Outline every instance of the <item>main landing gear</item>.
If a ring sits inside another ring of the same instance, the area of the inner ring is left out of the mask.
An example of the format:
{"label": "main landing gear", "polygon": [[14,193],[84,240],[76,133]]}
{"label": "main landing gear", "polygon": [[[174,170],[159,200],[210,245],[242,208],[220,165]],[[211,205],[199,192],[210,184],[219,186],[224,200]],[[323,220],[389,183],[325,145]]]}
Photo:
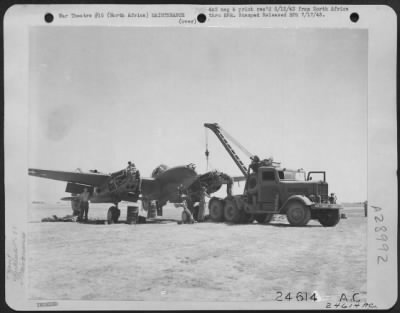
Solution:
{"label": "main landing gear", "polygon": [[108,224],[112,224],[117,223],[120,216],[120,209],[118,209],[118,205],[116,202],[115,206],[111,206],[108,210],[107,215],[107,220]]}

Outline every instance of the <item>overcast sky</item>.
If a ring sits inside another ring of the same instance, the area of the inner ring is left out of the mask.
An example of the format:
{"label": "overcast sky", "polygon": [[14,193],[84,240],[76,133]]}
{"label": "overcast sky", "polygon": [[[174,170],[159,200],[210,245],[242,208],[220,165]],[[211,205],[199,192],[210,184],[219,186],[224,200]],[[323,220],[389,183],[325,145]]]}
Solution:
{"label": "overcast sky", "polygon": [[[116,171],[126,166],[128,160],[135,162],[143,176],[150,176],[152,170],[161,162],[170,166],[195,163],[200,174],[206,171],[204,122],[218,122],[251,152],[262,158],[272,156],[285,167],[312,170],[326,170],[331,192],[336,192],[340,201],[362,201],[366,199],[367,175],[367,32],[363,30],[273,29],[227,29],[95,27],[35,27],[30,31],[30,167],[70,171],[79,167],[83,170],[96,169],[107,173]],[[56,200],[65,195],[65,183],[29,177],[32,200]],[[211,163],[213,167],[232,175],[241,174],[213,133],[208,136]],[[249,159],[240,154],[246,165]]]}

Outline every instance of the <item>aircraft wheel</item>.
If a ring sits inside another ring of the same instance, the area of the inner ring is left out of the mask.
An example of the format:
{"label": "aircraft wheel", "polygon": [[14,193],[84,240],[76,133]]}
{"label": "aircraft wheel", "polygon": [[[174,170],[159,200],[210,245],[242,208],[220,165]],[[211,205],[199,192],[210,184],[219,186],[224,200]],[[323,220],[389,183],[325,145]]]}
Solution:
{"label": "aircraft wheel", "polygon": [[258,223],[262,224],[266,224],[270,222],[272,220],[273,214],[271,213],[266,213],[264,214],[259,214],[255,215],[255,219]]}
{"label": "aircraft wheel", "polygon": [[320,224],[326,227],[332,227],[336,225],[337,225],[340,220],[341,217],[339,213],[339,210],[333,210],[328,212],[320,214],[318,217],[318,222],[319,220]]}
{"label": "aircraft wheel", "polygon": [[229,200],[227,201],[226,202],[224,208],[224,216],[226,221],[232,223],[239,223],[241,220],[243,215],[242,213],[243,211],[238,208],[235,202]]}
{"label": "aircraft wheel", "polygon": [[223,201],[217,198],[212,198],[209,202],[209,211],[211,220],[215,222],[222,222],[224,218],[224,212]]}
{"label": "aircraft wheel", "polygon": [[107,213],[107,220],[108,224],[110,224],[117,223],[120,215],[120,211],[117,207],[113,206],[111,207],[110,207]]}
{"label": "aircraft wheel", "polygon": [[290,204],[288,209],[286,213],[289,223],[293,226],[304,226],[308,223],[311,218],[311,213],[310,208],[299,202],[294,202]]}

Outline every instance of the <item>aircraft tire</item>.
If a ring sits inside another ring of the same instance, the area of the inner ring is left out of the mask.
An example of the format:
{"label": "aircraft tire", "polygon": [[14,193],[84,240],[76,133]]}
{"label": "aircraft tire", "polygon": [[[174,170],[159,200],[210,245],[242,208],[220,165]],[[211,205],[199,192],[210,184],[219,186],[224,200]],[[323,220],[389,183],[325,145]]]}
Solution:
{"label": "aircraft tire", "polygon": [[224,219],[224,205],[222,200],[214,197],[210,199],[209,204],[208,203],[210,217],[213,222],[222,222]]}
{"label": "aircraft tire", "polygon": [[304,205],[303,203],[296,201],[297,202],[292,202],[289,206],[286,213],[289,223],[293,226],[304,226],[308,223],[311,218],[311,213],[310,208]]}

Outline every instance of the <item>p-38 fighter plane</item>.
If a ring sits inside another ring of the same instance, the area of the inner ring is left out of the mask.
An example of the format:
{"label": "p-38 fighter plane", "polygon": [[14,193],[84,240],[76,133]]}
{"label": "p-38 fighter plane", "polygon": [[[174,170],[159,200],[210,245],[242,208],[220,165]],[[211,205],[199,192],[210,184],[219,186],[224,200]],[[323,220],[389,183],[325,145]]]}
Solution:
{"label": "p-38 fighter plane", "polygon": [[194,203],[198,201],[200,190],[204,185],[207,189],[207,193],[210,194],[219,190],[223,184],[227,184],[227,191],[229,194],[232,182],[243,180],[242,178],[233,178],[223,173],[217,171],[213,171],[200,175],[196,173],[194,164],[173,167],[169,169],[166,165],[161,165],[154,169],[150,178],[140,177],[140,173],[136,168],[133,163],[129,162],[128,167],[119,171],[109,174],[103,173],[93,170],[86,172],[79,171],[73,172],[48,170],[29,168],[28,175],[67,182],[66,191],[72,196],[61,198],[61,200],[71,201],[71,205],[74,215],[78,215],[79,209],[80,194],[84,192],[85,188],[90,192],[90,203],[111,203],[114,205],[109,208],[107,215],[108,222],[117,222],[120,215],[120,211],[117,204],[122,201],[136,202],[140,199],[147,205],[151,200],[156,202],[157,210],[162,216],[162,208],[167,202],[178,203],[182,201],[179,190],[183,190],[187,196],[188,206],[193,207]]}

